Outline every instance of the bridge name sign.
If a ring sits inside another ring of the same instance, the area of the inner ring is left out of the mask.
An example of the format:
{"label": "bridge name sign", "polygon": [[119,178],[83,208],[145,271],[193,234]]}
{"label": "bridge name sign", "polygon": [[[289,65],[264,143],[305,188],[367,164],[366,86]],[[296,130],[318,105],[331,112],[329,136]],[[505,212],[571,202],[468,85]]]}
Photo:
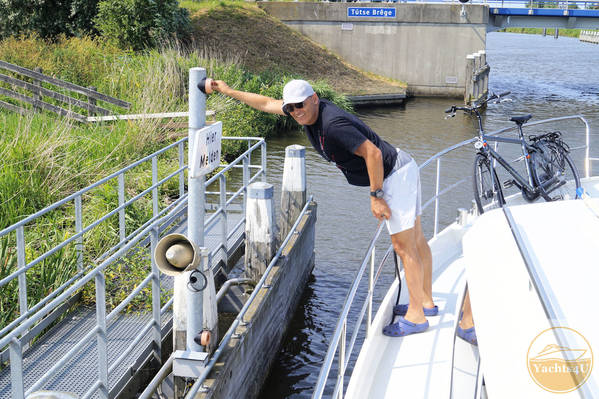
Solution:
{"label": "bridge name sign", "polygon": [[389,18],[396,18],[396,8],[386,7],[349,7],[347,10],[347,17],[366,17]]}

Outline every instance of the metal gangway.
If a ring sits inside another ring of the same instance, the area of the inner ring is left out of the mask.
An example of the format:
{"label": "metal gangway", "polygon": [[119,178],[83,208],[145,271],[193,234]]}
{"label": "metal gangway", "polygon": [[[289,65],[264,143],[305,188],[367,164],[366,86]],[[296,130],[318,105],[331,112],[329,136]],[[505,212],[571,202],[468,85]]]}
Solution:
{"label": "metal gangway", "polygon": [[[188,198],[186,185],[188,141],[186,137],[122,169],[18,222],[0,232],[0,244],[9,245],[9,254],[16,256],[16,268],[0,280],[0,294],[4,295],[10,288],[18,290],[18,315],[0,330],[0,398],[22,399],[39,390],[70,392],[81,398],[97,398],[116,397],[147,359],[152,357],[160,363],[162,342],[172,324],[172,277],[161,276],[151,255],[161,236],[173,232],[185,232]],[[240,141],[248,147],[237,159],[226,165],[221,164],[216,173],[205,179],[205,245],[210,251],[211,266],[215,272],[226,262],[229,255],[244,242],[245,196],[248,185],[258,180],[266,181],[266,145],[264,139],[251,137],[222,137],[224,141]],[[68,254],[75,260],[76,270],[64,283],[34,304],[27,292],[32,283],[30,275],[50,260]],[[145,264],[147,272],[123,300],[116,303],[107,290],[106,271],[113,267],[126,265],[130,258]],[[65,229],[59,241],[41,254],[33,256],[39,244],[31,239],[30,232],[57,215],[61,215]],[[115,244],[99,256],[91,256],[86,244],[86,237],[111,223],[118,237]],[[97,220],[86,218],[86,203],[103,199],[100,193],[116,189],[119,201]],[[141,169],[151,174],[151,184],[140,192],[132,194],[128,179],[136,177]],[[93,286],[95,307],[80,305],[81,295],[86,286]],[[144,202],[151,201],[151,214],[141,220],[132,220],[131,214],[138,213]],[[177,194],[161,202],[160,191],[176,186]],[[159,169],[159,161],[171,159],[174,170]],[[147,304],[139,308],[129,309],[145,295]]]}

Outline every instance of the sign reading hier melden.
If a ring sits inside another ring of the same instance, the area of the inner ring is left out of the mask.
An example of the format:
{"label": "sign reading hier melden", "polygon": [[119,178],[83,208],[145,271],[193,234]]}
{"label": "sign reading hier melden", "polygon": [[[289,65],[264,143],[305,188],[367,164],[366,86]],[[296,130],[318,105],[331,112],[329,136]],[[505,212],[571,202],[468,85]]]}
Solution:
{"label": "sign reading hier melden", "polygon": [[191,137],[190,150],[190,172],[192,178],[199,177],[212,171],[220,165],[221,151],[222,122],[217,122],[213,124],[197,130]]}

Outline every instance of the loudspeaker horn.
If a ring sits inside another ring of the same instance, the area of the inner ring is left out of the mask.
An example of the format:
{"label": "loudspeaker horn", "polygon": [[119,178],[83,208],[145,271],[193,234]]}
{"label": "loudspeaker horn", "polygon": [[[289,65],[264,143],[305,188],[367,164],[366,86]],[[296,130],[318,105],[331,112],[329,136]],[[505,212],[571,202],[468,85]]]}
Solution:
{"label": "loudspeaker horn", "polygon": [[154,254],[154,258],[158,267],[162,273],[172,276],[176,276],[184,272],[196,269],[200,265],[201,259],[201,253],[198,246],[182,234],[169,234],[161,239],[156,247]]}

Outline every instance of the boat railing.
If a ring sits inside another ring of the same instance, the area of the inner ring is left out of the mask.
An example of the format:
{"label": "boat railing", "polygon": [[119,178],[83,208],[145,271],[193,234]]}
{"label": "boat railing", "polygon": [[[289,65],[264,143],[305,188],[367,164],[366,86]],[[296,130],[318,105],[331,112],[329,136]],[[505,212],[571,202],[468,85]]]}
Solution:
{"label": "boat railing", "polygon": [[[109,390],[108,375],[116,369],[145,337],[152,336],[153,347],[160,351],[161,330],[173,301],[172,297],[161,307],[161,284],[159,272],[153,261],[151,271],[145,276],[136,276],[142,281],[129,291],[121,302],[111,304],[115,307],[107,314],[107,294],[105,273],[108,266],[122,261],[133,253],[147,261],[152,258],[151,252],[158,242],[159,235],[178,227],[184,222],[188,199],[185,186],[185,172],[188,167],[185,162],[188,141],[186,137],[133,163],[0,231],[0,243],[8,248],[2,261],[13,264],[12,256],[16,256],[15,266],[0,281],[0,293],[8,295],[7,290],[18,290],[18,307],[15,317],[7,321],[0,331],[0,365],[9,362],[12,398],[21,399],[40,389],[93,339],[97,341],[97,378],[82,397],[91,397],[98,393],[100,397],[107,397]],[[209,257],[214,260],[217,254],[226,261],[229,239],[244,233],[245,216],[231,229],[226,220],[234,213],[245,215],[245,193],[249,184],[266,176],[266,144],[263,138],[249,137],[222,137],[222,139],[247,142],[247,149],[232,162],[219,167],[218,172],[205,180],[206,198],[215,198],[204,202],[212,213],[205,222],[205,235],[215,229],[218,242]],[[71,308],[86,285],[93,280],[95,284],[96,322],[88,332],[81,332],[82,338],[48,370],[29,387],[24,386],[24,370],[23,353],[34,339]],[[106,354],[107,342],[107,324],[117,320],[120,313],[126,310],[144,289],[151,289],[151,320],[143,326],[125,351],[109,364]],[[28,288],[34,283],[28,274],[37,264],[43,266],[57,257],[67,257],[76,263],[76,268],[66,281],[56,288],[46,287],[48,295],[36,301],[28,295]],[[60,242],[40,254],[35,251],[44,246],[28,238],[27,229],[34,230],[43,224],[50,224],[46,218],[57,212],[63,221]],[[112,223],[119,228],[114,232],[116,244],[99,256],[86,249],[84,239],[93,231],[101,231],[102,223]],[[106,202],[106,209],[112,206],[102,194],[116,188],[119,203],[96,220],[90,220],[83,210],[94,199]],[[138,178],[140,170],[146,173],[151,168],[151,184],[141,192],[132,194],[126,187],[126,178]],[[130,220],[127,211],[135,212],[135,205],[143,207],[143,198],[151,195],[152,212],[147,220]],[[178,197],[169,204],[160,204],[159,190],[165,189],[169,183],[178,187]],[[158,161],[166,158],[175,160],[175,170],[159,177]],[[231,173],[235,169],[242,169],[242,177],[232,182]],[[209,191],[216,183],[220,186],[218,191]]]}
{"label": "boat railing", "polygon": [[[374,292],[382,269],[390,255],[394,255],[392,246],[385,246],[380,261],[376,259],[376,247],[383,228],[383,223],[379,223],[374,235],[367,248],[366,252],[347,295],[326,354],[311,399],[319,399],[323,397],[336,358],[337,360],[337,374],[331,398],[343,399],[345,377],[357,337],[361,331],[362,324],[365,324],[365,338],[367,339],[371,333]],[[455,151],[475,142],[476,136],[449,147],[435,154],[419,166],[422,175],[423,170],[431,165],[436,165],[434,193],[422,206],[423,211],[434,205],[433,232],[433,237],[437,236],[439,227],[440,214],[440,202],[442,198],[464,184],[469,184],[472,180],[472,174],[467,176],[442,188],[442,160]],[[599,158],[590,156],[590,126],[582,114],[548,119],[527,123],[526,128],[545,124],[571,120],[579,120],[585,127],[585,138],[584,145],[571,147],[571,151],[584,151],[584,177],[591,177],[591,161],[599,161]],[[354,302],[359,298],[358,290],[368,268],[368,288],[356,320],[353,323],[353,329],[348,329],[350,310],[355,304]],[[492,136],[505,134],[516,131],[516,125],[486,133]],[[347,346],[347,339],[348,331],[352,334]]]}

